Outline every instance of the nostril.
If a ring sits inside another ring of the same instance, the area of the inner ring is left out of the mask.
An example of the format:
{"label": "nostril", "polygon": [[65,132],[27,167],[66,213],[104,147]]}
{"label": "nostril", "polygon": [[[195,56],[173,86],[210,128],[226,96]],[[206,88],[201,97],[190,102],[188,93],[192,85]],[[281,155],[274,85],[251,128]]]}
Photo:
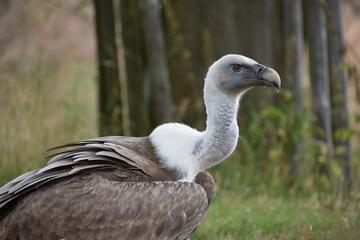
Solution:
{"label": "nostril", "polygon": [[261,75],[262,73],[266,68],[264,65],[259,64],[255,64],[255,65],[254,69],[257,74],[257,75]]}

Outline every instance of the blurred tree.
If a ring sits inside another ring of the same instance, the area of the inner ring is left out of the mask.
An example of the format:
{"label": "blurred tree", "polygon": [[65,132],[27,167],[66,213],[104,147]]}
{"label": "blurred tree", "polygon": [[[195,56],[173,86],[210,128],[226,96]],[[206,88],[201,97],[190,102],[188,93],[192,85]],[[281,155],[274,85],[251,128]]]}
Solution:
{"label": "blurred tree", "polygon": [[304,156],[304,144],[303,142],[304,138],[303,133],[298,131],[304,130],[300,127],[304,112],[304,68],[304,55],[303,22],[302,0],[297,0],[291,1],[287,0],[283,0],[284,22],[284,42],[285,46],[284,57],[284,65],[283,84],[288,87],[292,94],[293,107],[292,112],[294,113],[289,116],[293,125],[292,134],[290,135],[292,138],[287,148],[289,152],[290,164],[290,168],[287,186],[292,186],[296,180],[297,176],[298,164],[300,158]]}
{"label": "blurred tree", "polygon": [[331,181],[330,160],[332,159],[332,140],[331,117],[331,107],[329,81],[328,54],[327,42],[326,21],[324,11],[320,4],[323,2],[316,0],[306,0],[306,13],[309,49],[310,76],[311,80],[312,106],[315,117],[314,132],[318,147],[317,152],[318,156],[317,164],[320,176],[322,175],[326,176],[329,181]]}
{"label": "blurred tree", "polygon": [[120,81],[120,89],[121,99],[122,115],[123,131],[124,135],[129,136],[133,135],[131,134],[130,118],[129,99],[128,92],[127,79],[126,64],[124,48],[123,33],[123,29],[121,24],[121,2],[115,0],[114,5],[115,10],[119,11],[114,11],[115,19],[115,34],[118,51],[118,65]]}
{"label": "blurred tree", "polygon": [[346,66],[344,58],[345,48],[343,33],[342,18],[340,0],[328,0],[327,12],[328,20],[328,35],[329,57],[330,79],[332,111],[332,119],[333,137],[335,158],[339,160],[342,170],[342,178],[340,186],[340,191],[348,192],[351,188],[352,183],[351,178],[351,163],[352,157],[350,141],[348,100],[347,91],[347,78]]}
{"label": "blurred tree", "polygon": [[97,43],[99,78],[99,91],[100,131],[101,135],[123,135],[122,123],[121,104],[120,90],[118,66],[118,60],[115,33],[115,22],[113,4],[112,0],[94,0]]}
{"label": "blurred tree", "polygon": [[205,57],[210,57],[203,53],[209,48],[205,40],[204,17],[204,12],[207,10],[201,7],[201,1],[176,1],[164,0],[162,2],[164,9],[165,25],[164,25],[169,71],[173,92],[173,100],[175,105],[174,116],[174,121],[181,121],[204,130],[205,125],[203,120],[205,117],[205,113],[203,105],[202,92],[204,75],[206,72],[206,66],[205,61],[213,62],[213,59],[205,59]]}
{"label": "blurred tree", "polygon": [[161,13],[161,5],[159,0],[140,0],[139,4],[143,17],[143,21],[144,37],[146,49],[146,66],[145,70],[147,74],[147,79],[150,78],[149,82],[150,87],[149,112],[153,126],[156,126],[172,120],[172,96],[167,64],[165,43]]}
{"label": "blurred tree", "polygon": [[130,131],[132,135],[137,136],[147,135],[151,130],[152,126],[148,110],[148,106],[146,103],[146,98],[145,93],[147,89],[144,84],[146,63],[145,62],[145,48],[143,28],[142,15],[138,6],[138,1],[128,0],[121,0],[119,6],[121,7],[117,11],[121,11],[121,16],[120,23],[122,27],[122,35],[124,46],[124,50],[126,65],[126,69],[128,92],[128,99],[130,119]]}
{"label": "blurred tree", "polygon": [[149,134],[153,128],[162,123],[171,121],[172,117],[172,97],[166,57],[166,50],[164,41],[163,26],[160,8],[161,6],[158,0],[144,1],[133,1],[123,0],[120,6],[121,16],[121,23],[123,31],[123,37],[124,41],[126,66],[129,91],[129,106],[131,122],[131,132],[136,136]]}

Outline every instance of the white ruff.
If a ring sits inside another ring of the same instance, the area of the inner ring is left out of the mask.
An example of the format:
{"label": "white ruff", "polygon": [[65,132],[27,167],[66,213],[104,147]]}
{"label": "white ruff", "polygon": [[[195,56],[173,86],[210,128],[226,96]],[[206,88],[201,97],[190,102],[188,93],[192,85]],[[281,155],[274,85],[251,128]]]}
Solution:
{"label": "white ruff", "polygon": [[197,174],[200,170],[195,157],[194,153],[195,147],[198,142],[203,137],[203,133],[196,130],[186,125],[178,123],[169,123],[158,126],[150,135],[150,138],[157,151],[158,154],[164,166],[169,168],[178,170],[180,175],[184,177],[180,181],[187,181],[192,182]]}

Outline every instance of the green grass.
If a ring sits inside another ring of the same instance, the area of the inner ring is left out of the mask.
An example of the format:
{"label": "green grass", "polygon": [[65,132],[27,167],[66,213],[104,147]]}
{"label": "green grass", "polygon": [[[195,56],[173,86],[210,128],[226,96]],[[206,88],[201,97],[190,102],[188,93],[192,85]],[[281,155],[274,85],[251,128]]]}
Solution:
{"label": "green grass", "polygon": [[357,207],[353,203],[345,209],[338,208],[328,209],[320,204],[316,197],[306,198],[299,198],[293,197],[289,198],[279,197],[280,198],[269,197],[265,192],[259,195],[250,197],[246,197],[241,194],[241,188],[238,193],[225,191],[218,193],[210,207],[197,231],[192,239],[211,239],[228,240],[233,239],[250,240],[254,239],[269,240],[294,240],[341,239],[354,240],[359,239],[360,233],[360,214]]}
{"label": "green grass", "polygon": [[343,197],[336,193],[321,192],[316,190],[314,179],[310,172],[306,175],[306,179],[301,183],[303,187],[295,186],[289,189],[286,185],[286,178],[279,167],[273,167],[262,173],[251,166],[243,163],[237,153],[215,168],[211,171],[217,185],[217,193],[204,218],[192,239],[239,240],[358,240],[360,235],[360,196],[355,185],[351,196]]}

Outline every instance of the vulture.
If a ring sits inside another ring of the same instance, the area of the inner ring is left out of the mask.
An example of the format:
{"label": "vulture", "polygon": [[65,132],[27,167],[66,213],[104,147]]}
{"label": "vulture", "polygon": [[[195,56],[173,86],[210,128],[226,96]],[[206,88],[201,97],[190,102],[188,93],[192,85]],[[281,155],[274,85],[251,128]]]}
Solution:
{"label": "vulture", "polygon": [[170,239],[188,239],[197,227],[215,194],[214,179],[205,170],[223,161],[233,152],[237,144],[239,133],[237,118],[240,98],[246,91],[256,86],[280,88],[280,77],[276,71],[242,55],[230,54],[222,57],[211,65],[206,75],[204,85],[204,99],[207,116],[205,131],[198,131],[186,125],[178,123],[167,123],[159,126],[148,136],[140,137],[109,136],[85,140],[60,146],[50,149],[53,153],[45,167],[24,174],[7,183],[0,188],[0,239],[64,239],[68,240],[77,239]]}

